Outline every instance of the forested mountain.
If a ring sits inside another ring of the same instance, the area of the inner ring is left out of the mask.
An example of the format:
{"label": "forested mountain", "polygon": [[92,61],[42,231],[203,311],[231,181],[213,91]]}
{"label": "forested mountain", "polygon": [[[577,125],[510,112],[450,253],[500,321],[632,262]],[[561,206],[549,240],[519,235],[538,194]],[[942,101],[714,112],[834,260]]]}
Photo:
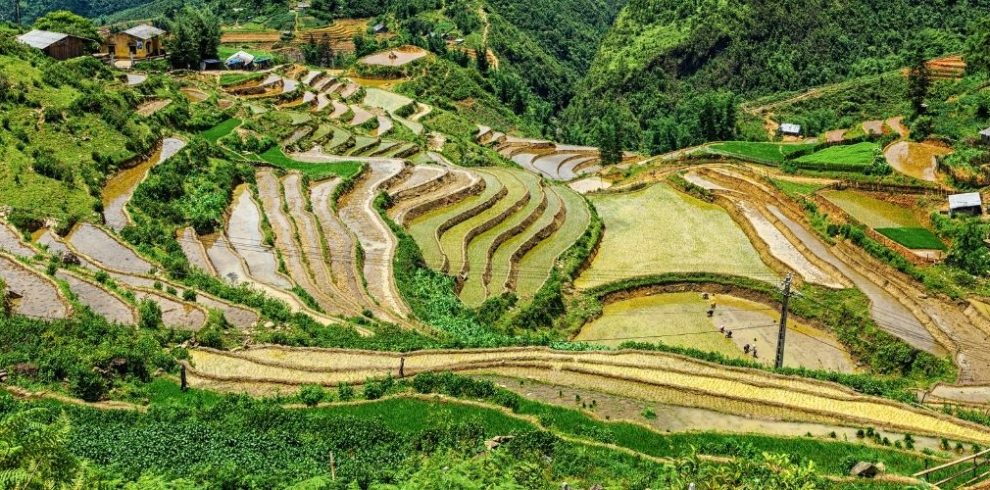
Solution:
{"label": "forested mountain", "polygon": [[[29,23],[48,12],[58,10],[69,10],[82,16],[95,18],[148,3],[149,0],[20,0],[22,22]],[[14,21],[15,17],[11,2],[4,2],[5,8],[0,9],[0,21]]]}
{"label": "forested mountain", "polygon": [[[624,146],[635,147],[643,140],[653,152],[708,140],[732,137],[733,119],[729,110],[738,97],[751,97],[809,87],[900,67],[911,42],[921,42],[928,56],[960,51],[963,35],[972,21],[990,10],[990,2],[985,0],[943,1],[935,2],[908,0],[800,1],[792,0],[631,0],[623,9],[602,45],[565,118],[572,140],[591,140],[591,123],[603,113],[645,131],[642,138],[630,134]],[[714,115],[710,120],[698,121],[699,111]]]}

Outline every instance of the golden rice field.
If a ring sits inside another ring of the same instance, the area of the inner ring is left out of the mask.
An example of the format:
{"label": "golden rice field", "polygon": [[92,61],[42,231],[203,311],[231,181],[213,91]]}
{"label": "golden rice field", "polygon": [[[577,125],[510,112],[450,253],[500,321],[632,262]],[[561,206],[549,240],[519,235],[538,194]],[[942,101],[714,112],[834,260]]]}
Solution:
{"label": "golden rice field", "polygon": [[315,383],[332,386],[340,382],[359,383],[371,376],[397,375],[403,357],[405,376],[426,371],[457,371],[471,373],[488,373],[534,379],[555,384],[596,390],[616,395],[669,404],[713,409],[727,413],[754,415],[773,419],[842,424],[849,426],[871,426],[983,443],[990,442],[990,429],[942,415],[886,400],[859,395],[844,387],[814,380],[782,376],[760,371],[718,366],[665,353],[630,351],[594,352],[562,352],[539,348],[449,351],[421,351],[408,354],[274,347],[261,347],[233,353],[199,349],[191,350],[190,380],[193,385],[234,391],[250,389],[289,391],[302,384]]}
{"label": "golden rice field", "polygon": [[583,289],[636,276],[676,272],[705,272],[740,275],[770,282],[777,281],[777,275],[764,263],[744,233],[721,207],[679,193],[665,184],[656,184],[645,189],[629,193],[609,194],[593,197],[592,201],[605,223],[605,233],[599,249],[590,266],[576,281],[576,286]]}

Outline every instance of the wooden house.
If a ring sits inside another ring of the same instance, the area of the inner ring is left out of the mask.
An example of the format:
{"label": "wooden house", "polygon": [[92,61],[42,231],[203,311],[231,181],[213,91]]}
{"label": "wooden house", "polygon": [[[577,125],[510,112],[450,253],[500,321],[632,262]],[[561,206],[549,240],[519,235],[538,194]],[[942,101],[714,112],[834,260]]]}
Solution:
{"label": "wooden house", "polygon": [[101,51],[113,59],[134,60],[144,60],[162,57],[166,54],[163,39],[166,31],[147,24],[142,24],[126,30],[111,34],[105,41]]}
{"label": "wooden house", "polygon": [[82,56],[87,54],[88,46],[96,41],[68,34],[41,30],[33,30],[25,34],[18,36],[17,40],[34,48],[42,51],[50,57],[60,60],[64,60]]}

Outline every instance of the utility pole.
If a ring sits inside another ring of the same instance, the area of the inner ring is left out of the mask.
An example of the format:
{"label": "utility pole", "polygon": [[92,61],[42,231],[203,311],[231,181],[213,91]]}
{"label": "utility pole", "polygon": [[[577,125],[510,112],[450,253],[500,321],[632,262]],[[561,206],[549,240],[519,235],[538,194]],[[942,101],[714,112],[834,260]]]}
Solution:
{"label": "utility pole", "polygon": [[776,353],[775,368],[779,369],[783,367],[784,354],[786,331],[786,326],[788,311],[788,304],[791,294],[791,288],[792,276],[789,272],[784,281],[782,288],[783,299],[782,299],[781,314]]}
{"label": "utility pole", "polygon": [[20,26],[21,24],[20,5],[20,0],[13,0],[14,13],[14,17],[16,25]]}

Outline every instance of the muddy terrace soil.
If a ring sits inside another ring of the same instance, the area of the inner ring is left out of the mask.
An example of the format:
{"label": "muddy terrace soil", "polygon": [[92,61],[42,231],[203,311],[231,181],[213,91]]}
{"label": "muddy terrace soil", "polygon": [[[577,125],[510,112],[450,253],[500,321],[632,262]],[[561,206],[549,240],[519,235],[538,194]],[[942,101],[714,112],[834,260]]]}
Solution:
{"label": "muddy terrace soil", "polygon": [[46,277],[14,259],[6,255],[0,255],[0,277],[6,282],[6,287],[17,296],[13,300],[13,312],[22,315],[49,320],[69,317],[70,308],[63,298],[56,284]]}
{"label": "muddy terrace soil", "polygon": [[402,66],[424,57],[429,53],[421,48],[413,46],[402,46],[398,48],[373,54],[360,59],[359,62],[363,64],[394,67]]}
{"label": "muddy terrace soil", "polygon": [[923,143],[902,141],[893,144],[885,150],[885,155],[889,164],[897,171],[914,178],[931,182],[937,182],[937,158],[952,153],[951,149]]}
{"label": "muddy terrace soil", "polygon": [[152,155],[133,166],[121,171],[109,179],[102,192],[103,198],[104,216],[107,226],[116,231],[120,230],[130,223],[130,219],[125,208],[137,187],[147,174],[151,167],[163,162],[177,153],[185,146],[185,142],[176,138],[166,138]]}

